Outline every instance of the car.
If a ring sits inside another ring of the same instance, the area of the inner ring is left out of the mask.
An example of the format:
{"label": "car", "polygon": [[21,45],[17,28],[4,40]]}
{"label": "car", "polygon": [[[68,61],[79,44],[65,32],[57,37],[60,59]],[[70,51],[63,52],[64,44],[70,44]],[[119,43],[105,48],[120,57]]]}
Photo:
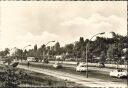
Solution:
{"label": "car", "polygon": [[12,67],[17,67],[19,63],[20,62],[14,62],[10,64]]}
{"label": "car", "polygon": [[35,57],[27,57],[27,61],[32,62],[36,62],[36,61]]}
{"label": "car", "polygon": [[55,68],[62,68],[62,64],[60,63],[56,63],[52,66]]}
{"label": "car", "polygon": [[76,67],[76,71],[83,72],[81,71],[86,71],[87,70],[87,66],[84,64],[80,64]]}
{"label": "car", "polygon": [[123,77],[127,77],[127,71],[120,69],[116,69],[118,70],[114,70],[110,72],[110,77],[115,77],[119,78]]}
{"label": "car", "polygon": [[80,62],[79,65],[86,65],[86,63],[84,62]]}
{"label": "car", "polygon": [[99,64],[99,68],[104,68],[106,66],[103,64]]}
{"label": "car", "polygon": [[48,59],[43,59],[42,61],[43,63],[47,63],[48,65],[49,61]]}
{"label": "car", "polygon": [[104,68],[105,66],[105,64],[103,63],[98,63],[98,67],[100,68]]}

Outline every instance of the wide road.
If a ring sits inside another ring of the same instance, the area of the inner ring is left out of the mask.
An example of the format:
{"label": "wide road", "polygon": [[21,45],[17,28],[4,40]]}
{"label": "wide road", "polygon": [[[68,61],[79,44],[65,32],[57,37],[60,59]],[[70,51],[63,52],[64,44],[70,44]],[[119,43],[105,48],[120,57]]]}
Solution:
{"label": "wide road", "polygon": [[37,72],[42,73],[53,76],[59,78],[75,82],[79,84],[82,84],[82,86],[89,87],[122,87],[120,88],[125,87],[128,85],[118,82],[112,82],[99,79],[95,78],[86,78],[85,76],[74,74],[69,73],[62,71],[63,72],[55,70],[45,69],[44,68],[42,69],[43,68],[31,67],[32,66],[29,67],[21,65],[17,66],[20,68],[22,68],[28,70]]}
{"label": "wide road", "polygon": [[[123,79],[113,78],[109,76],[109,70],[110,70],[112,69],[107,70],[103,70],[104,68],[101,69],[97,68],[96,70],[96,67],[89,67],[89,79],[92,78],[103,80],[100,82],[104,81],[105,82],[113,82],[117,83],[121,84],[119,83],[126,85],[127,80],[125,79],[127,78]],[[75,70],[75,66],[73,65],[63,64],[64,68],[63,66],[63,69],[57,69],[53,68],[52,64],[54,63],[47,64],[35,62],[31,62],[31,66],[36,67],[43,69],[48,69],[49,70],[61,72],[65,72],[69,74],[73,74],[83,76],[85,79],[86,77],[86,72],[76,72]]]}

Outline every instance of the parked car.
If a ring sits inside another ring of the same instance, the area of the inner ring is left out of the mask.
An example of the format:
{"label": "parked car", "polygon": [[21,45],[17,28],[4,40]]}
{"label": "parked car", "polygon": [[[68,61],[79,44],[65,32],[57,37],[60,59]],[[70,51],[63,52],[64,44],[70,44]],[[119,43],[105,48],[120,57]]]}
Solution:
{"label": "parked car", "polygon": [[98,62],[98,67],[100,68],[104,68],[105,66],[106,65],[102,62]]}
{"label": "parked car", "polygon": [[62,64],[57,62],[58,63],[56,63],[52,66],[55,68],[62,68]]}
{"label": "parked car", "polygon": [[35,57],[27,57],[27,61],[32,62],[36,62]]}
{"label": "parked car", "polygon": [[10,64],[12,67],[17,67],[19,63],[20,62],[14,62]]}
{"label": "parked car", "polygon": [[86,63],[84,62],[79,62],[78,66],[79,65],[86,65]]}
{"label": "parked car", "polygon": [[118,70],[111,71],[110,74],[111,77],[118,77],[119,78],[128,76],[127,75],[127,71],[120,69],[116,69]]}
{"label": "parked car", "polygon": [[46,59],[42,60],[43,63],[47,63],[48,65],[49,61],[48,59]]}
{"label": "parked car", "polygon": [[76,71],[83,72],[81,71],[86,71],[87,67],[85,64],[80,64],[76,67]]}
{"label": "parked car", "polygon": [[104,68],[105,66],[103,63],[99,63],[99,68]]}

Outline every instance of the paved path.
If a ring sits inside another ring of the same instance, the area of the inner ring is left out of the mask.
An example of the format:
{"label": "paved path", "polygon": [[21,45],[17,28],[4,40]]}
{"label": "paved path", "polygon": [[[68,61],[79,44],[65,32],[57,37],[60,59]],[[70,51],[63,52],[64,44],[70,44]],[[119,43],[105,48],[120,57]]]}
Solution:
{"label": "paved path", "polygon": [[30,70],[36,72],[45,74],[53,76],[59,78],[66,80],[72,81],[78,83],[78,84],[82,84],[83,86],[94,87],[122,87],[120,88],[125,87],[127,87],[127,85],[122,83],[114,82],[105,81],[100,79],[91,78],[87,78],[84,76],[77,75],[64,72],[56,71],[45,69],[37,68],[33,67],[29,67],[29,69],[27,66],[23,66],[19,65],[18,67],[21,68],[28,70]]}

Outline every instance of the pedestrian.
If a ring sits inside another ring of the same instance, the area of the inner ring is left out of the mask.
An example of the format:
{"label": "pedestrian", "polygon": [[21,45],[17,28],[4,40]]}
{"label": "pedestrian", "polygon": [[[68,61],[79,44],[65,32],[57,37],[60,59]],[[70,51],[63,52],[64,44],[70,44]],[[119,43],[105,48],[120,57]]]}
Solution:
{"label": "pedestrian", "polygon": [[27,64],[29,68],[30,65],[29,60]]}
{"label": "pedestrian", "polygon": [[79,60],[77,63],[77,67],[79,64]]}

